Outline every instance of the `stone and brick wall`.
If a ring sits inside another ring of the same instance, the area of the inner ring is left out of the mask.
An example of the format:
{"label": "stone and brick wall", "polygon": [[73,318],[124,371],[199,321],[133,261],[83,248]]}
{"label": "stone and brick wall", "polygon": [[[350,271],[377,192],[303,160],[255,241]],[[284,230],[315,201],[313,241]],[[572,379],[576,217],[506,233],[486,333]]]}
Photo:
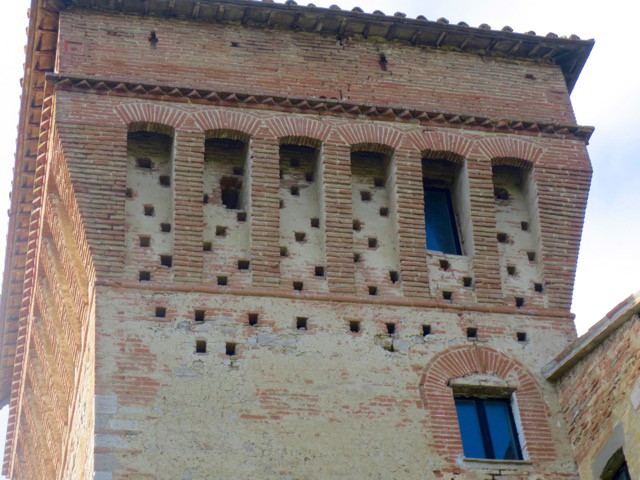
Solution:
{"label": "stone and brick wall", "polygon": [[[577,254],[591,171],[583,138],[555,127],[544,132],[525,128],[523,122],[575,123],[563,74],[558,66],[356,38],[340,41],[317,34],[72,9],[61,12],[57,78],[50,77],[55,115],[52,125],[49,184],[57,183],[43,208],[44,215],[70,215],[62,241],[55,228],[44,229],[39,281],[63,300],[45,313],[40,307],[30,346],[30,388],[39,388],[39,376],[59,380],[46,406],[26,397],[18,439],[8,456],[14,478],[91,478],[110,480],[237,478],[420,478],[469,479],[576,478],[555,390],[539,372],[575,335],[569,311]],[[471,462],[463,458],[449,381],[479,373],[514,385],[525,454],[523,462]],[[426,249],[422,177],[426,165],[441,158],[455,167],[455,199],[464,255],[449,255]],[[309,106],[321,97],[394,110],[391,116]],[[461,124],[456,114],[509,119],[508,127]],[[407,119],[401,111],[426,110],[450,116]],[[49,424],[37,419],[72,404]],[[69,312],[69,320],[48,331],[45,326]],[[65,331],[63,342],[46,346],[58,331]],[[220,98],[213,90],[246,95]],[[378,65],[382,49],[388,62],[386,70]],[[39,444],[38,462],[26,462],[33,454]],[[158,44],[148,42],[151,30],[157,34]],[[65,446],[46,447],[63,437]],[[178,94],[157,94],[173,87]]]}

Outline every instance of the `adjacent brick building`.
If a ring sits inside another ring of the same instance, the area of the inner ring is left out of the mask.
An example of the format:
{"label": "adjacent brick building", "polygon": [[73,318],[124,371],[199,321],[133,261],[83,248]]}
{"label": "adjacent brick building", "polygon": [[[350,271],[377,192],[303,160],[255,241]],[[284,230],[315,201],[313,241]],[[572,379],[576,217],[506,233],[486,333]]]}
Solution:
{"label": "adjacent brick building", "polygon": [[[11,408],[3,472],[13,479],[321,479],[325,478],[578,479],[559,395],[542,368],[575,339],[570,304],[591,168],[585,147],[593,128],[577,125],[568,96],[592,47],[592,41],[513,32],[396,15],[242,0],[33,0],[2,300],[1,395]],[[485,451],[476,453],[472,435],[481,435]],[[477,432],[462,420],[464,414],[479,424]]]}

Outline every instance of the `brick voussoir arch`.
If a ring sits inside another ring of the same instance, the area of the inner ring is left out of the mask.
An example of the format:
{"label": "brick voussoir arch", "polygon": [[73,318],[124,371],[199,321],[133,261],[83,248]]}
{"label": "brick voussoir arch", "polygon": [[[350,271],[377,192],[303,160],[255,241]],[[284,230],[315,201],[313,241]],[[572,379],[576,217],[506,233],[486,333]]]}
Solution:
{"label": "brick voussoir arch", "polygon": [[180,128],[185,122],[189,116],[185,111],[175,107],[157,104],[150,102],[135,102],[116,106],[115,111],[125,125],[140,124],[152,124],[169,126],[176,130]]}
{"label": "brick voussoir arch", "polygon": [[256,135],[262,125],[262,120],[254,116],[242,112],[217,109],[209,109],[197,113],[193,115],[193,119],[197,127],[206,132],[211,131],[234,131],[241,132],[251,137]]}
{"label": "brick voussoir arch", "polygon": [[401,143],[404,135],[403,133],[395,129],[381,125],[372,124],[353,124],[340,126],[335,129],[337,133],[344,141],[347,145],[356,146],[354,145],[369,147],[377,151],[380,146],[384,146],[391,150],[395,151]]}
{"label": "brick voussoir arch", "polygon": [[462,443],[459,431],[453,393],[449,385],[452,379],[462,378],[475,374],[485,374],[492,375],[516,385],[515,395],[524,441],[523,449],[534,463],[555,460],[555,454],[549,422],[551,412],[534,377],[521,363],[503,353],[488,347],[468,346],[452,347],[437,355],[426,368],[422,374],[419,386],[424,408],[427,410],[432,428],[434,447],[453,463],[462,453]]}
{"label": "brick voussoir arch", "polygon": [[326,141],[330,134],[333,127],[321,121],[308,118],[304,118],[283,116],[279,116],[269,119],[264,122],[267,129],[277,138],[282,142],[289,143],[304,144],[309,143],[305,140],[310,139],[316,142],[311,143],[322,143]]}
{"label": "brick voussoir arch", "polygon": [[427,152],[447,152],[461,158],[467,158],[474,144],[474,142],[460,134],[438,131],[421,131],[413,132],[407,136],[407,143],[411,145],[423,155]]}
{"label": "brick voussoir arch", "polygon": [[506,165],[519,167],[528,169],[540,159],[544,152],[543,148],[537,144],[531,141],[519,138],[511,138],[508,134],[500,137],[488,138],[483,139],[477,142],[477,149],[488,158],[492,159],[493,165]]}

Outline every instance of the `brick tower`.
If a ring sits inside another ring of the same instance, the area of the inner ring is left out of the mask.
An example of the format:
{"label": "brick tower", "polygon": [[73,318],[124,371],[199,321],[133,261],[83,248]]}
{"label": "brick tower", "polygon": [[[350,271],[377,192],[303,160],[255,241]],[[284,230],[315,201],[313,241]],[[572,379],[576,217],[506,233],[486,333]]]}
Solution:
{"label": "brick tower", "polygon": [[575,338],[570,301],[591,170],[585,146],[593,129],[576,124],[568,96],[592,47],[592,41],[502,31],[362,11],[243,0],[32,0],[7,256],[2,293],[1,399],[11,407],[3,470],[11,479],[182,480],[225,479],[577,479],[556,389],[542,375],[542,367]]}

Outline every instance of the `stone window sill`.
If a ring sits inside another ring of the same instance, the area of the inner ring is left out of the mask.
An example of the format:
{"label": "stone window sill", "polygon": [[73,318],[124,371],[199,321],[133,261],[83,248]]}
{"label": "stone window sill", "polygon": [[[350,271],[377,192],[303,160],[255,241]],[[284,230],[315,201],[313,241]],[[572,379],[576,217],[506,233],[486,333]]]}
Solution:
{"label": "stone window sill", "polygon": [[533,463],[529,460],[503,460],[495,459],[473,458],[467,458],[463,458],[463,463],[471,467],[476,468],[494,468],[497,466],[514,466],[512,467],[529,466]]}

